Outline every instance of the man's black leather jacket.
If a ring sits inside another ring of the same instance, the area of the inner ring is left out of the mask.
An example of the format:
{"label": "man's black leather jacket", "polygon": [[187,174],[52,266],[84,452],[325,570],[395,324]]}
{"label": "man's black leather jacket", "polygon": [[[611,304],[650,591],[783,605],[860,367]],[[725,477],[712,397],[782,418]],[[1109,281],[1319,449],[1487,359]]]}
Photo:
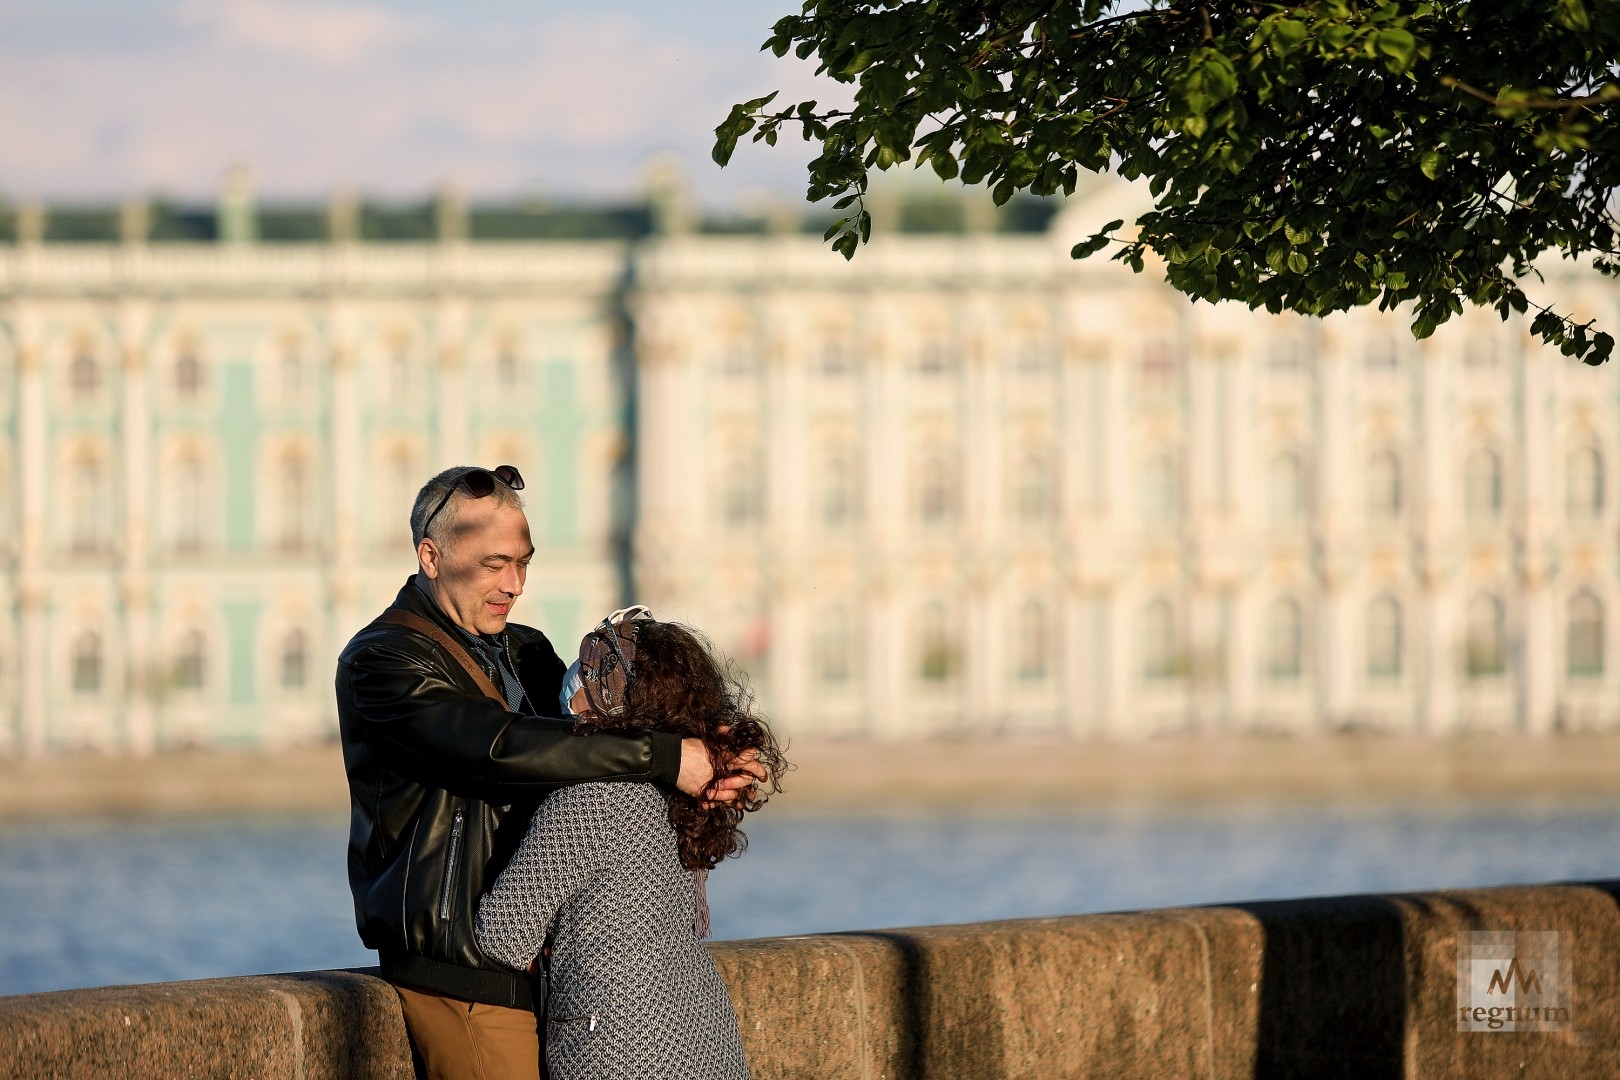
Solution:
{"label": "man's black leather jacket", "polygon": [[[473,932],[476,904],[515,849],[540,798],[559,786],[594,780],[656,781],[673,787],[681,761],[679,737],[657,731],[643,736],[574,735],[568,720],[515,714],[482,694],[470,675],[437,642],[402,625],[374,622],[355,635],[338,659],[336,698],[352,809],[348,870],[361,940],[378,953],[384,975],[396,982],[473,1001],[526,1006],[531,998],[527,977],[481,954]],[[507,649],[531,703],[540,708],[554,708],[565,667],[542,632],[511,623],[506,630]],[[457,630],[413,581],[408,581],[393,605],[435,621],[454,638]]]}

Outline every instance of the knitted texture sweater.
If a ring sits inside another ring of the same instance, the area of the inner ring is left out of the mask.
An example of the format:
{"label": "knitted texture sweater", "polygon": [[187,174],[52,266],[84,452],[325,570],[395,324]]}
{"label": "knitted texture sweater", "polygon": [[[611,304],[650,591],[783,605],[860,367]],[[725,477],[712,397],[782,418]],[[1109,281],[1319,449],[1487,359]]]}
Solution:
{"label": "knitted texture sweater", "polygon": [[695,887],[692,874],[681,867],[665,799],[656,786],[644,783],[588,783],[559,790],[541,805],[520,848],[479,905],[476,920],[477,941],[487,955],[520,970],[537,957],[549,931],[552,935],[551,988],[545,1037],[547,1063],[553,1080],[613,1077],[617,1080],[748,1080],[737,1020],[718,972],[694,930]]}

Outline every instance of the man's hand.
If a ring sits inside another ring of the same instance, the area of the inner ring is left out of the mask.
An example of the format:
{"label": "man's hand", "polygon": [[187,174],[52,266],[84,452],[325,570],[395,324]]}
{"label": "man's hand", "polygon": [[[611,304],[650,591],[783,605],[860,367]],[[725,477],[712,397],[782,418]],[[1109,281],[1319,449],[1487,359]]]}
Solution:
{"label": "man's hand", "polygon": [[682,754],[677,786],[684,793],[703,800],[707,806],[734,801],[740,793],[766,777],[765,769],[757,762],[757,753],[751,749],[722,762],[718,773],[710,759],[706,745],[701,739],[682,739]]}

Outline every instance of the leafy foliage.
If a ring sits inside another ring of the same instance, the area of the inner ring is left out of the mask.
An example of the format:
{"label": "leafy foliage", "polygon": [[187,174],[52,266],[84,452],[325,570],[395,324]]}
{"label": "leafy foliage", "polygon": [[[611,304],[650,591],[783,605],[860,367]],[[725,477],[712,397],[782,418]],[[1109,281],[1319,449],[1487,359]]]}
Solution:
{"label": "leafy foliage", "polygon": [[1509,313],[1534,311],[1531,332],[1592,364],[1609,358],[1613,337],[1533,302],[1523,288],[1542,252],[1592,259],[1599,272],[1620,275],[1613,197],[1620,180],[1620,140],[1612,110],[1620,98],[1620,0],[1207,0],[808,0],[801,14],[778,20],[765,48],[819,59],[820,71],[856,88],[851,110],[818,110],[814,100],[773,108],[775,93],[739,104],[716,130],[715,160],[724,166],[745,134],[771,145],[793,124],[821,150],[809,164],[808,197],[847,211],[825,236],[847,259],[871,234],[864,199],[870,174],[907,161],[968,184],[986,183],[999,204],[1018,192],[1072,193],[1083,170],[1148,179],[1155,203],[1130,237],[1118,221],[1072,251],[1077,259],[1105,249],[1139,272],[1149,249],[1162,257],[1170,284],[1192,297],[1316,315],[1363,305],[1411,305],[1414,335],[1424,338],[1470,303]]}

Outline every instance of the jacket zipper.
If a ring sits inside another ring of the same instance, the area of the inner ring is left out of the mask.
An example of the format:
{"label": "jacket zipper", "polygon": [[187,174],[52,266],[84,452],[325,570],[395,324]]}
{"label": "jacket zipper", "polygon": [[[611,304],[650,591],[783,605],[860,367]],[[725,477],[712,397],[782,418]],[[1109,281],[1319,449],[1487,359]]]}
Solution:
{"label": "jacket zipper", "polygon": [[463,831],[463,810],[458,807],[453,816],[446,868],[439,910],[440,921],[449,921],[451,894]]}

